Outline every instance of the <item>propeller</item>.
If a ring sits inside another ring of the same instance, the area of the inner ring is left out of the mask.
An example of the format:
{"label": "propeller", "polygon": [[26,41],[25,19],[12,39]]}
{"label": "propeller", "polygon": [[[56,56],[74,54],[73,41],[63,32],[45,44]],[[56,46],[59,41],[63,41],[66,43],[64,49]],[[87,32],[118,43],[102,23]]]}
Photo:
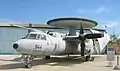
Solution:
{"label": "propeller", "polygon": [[81,23],[80,28],[80,32],[78,33],[83,34],[84,34],[84,31]]}
{"label": "propeller", "polygon": [[79,39],[81,40],[81,46],[80,44],[81,48],[81,56],[84,56],[85,46],[85,42],[84,31],[82,25],[81,23],[81,25],[80,28],[81,26],[80,30],[79,34],[80,34],[78,38]]}
{"label": "propeller", "polygon": [[82,23],[81,25],[80,28],[81,26],[80,30],[79,35],[80,33],[79,37],[76,38],[79,39],[81,42],[81,46],[80,44],[81,48],[81,56],[84,56],[85,46],[86,46],[85,43],[86,38],[87,39],[91,39],[104,37],[104,34],[99,33],[95,33],[89,34],[84,35],[84,30],[82,26]]}

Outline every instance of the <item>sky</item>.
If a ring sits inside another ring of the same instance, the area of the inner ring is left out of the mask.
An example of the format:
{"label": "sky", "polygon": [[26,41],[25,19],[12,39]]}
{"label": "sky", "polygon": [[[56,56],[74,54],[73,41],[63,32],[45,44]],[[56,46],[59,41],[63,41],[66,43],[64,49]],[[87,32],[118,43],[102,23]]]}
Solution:
{"label": "sky", "polygon": [[[47,21],[54,18],[63,17],[72,17],[87,18],[95,21],[98,22],[98,26],[96,27],[101,28],[107,30],[108,33],[113,33],[120,34],[119,27],[120,29],[120,0],[0,0],[0,21],[15,22],[22,22],[36,24],[46,24]],[[107,26],[105,29],[105,25]]]}

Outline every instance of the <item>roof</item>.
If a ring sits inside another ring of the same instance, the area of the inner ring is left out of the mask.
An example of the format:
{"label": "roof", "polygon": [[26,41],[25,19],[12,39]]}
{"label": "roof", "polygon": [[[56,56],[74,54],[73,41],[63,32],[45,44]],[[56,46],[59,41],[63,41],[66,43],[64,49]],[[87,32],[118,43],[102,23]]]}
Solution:
{"label": "roof", "polygon": [[[14,24],[22,26],[29,27],[29,23],[25,23],[15,22],[0,22],[0,27],[14,27],[9,24]],[[61,29],[63,28],[58,28],[54,26],[50,26],[46,24],[32,24],[32,27],[30,28],[46,28],[57,29]],[[102,31],[106,31],[104,29],[94,28],[92,29],[100,31],[98,30]]]}
{"label": "roof", "polygon": [[[13,24],[22,26],[29,27],[29,24],[31,23],[26,23],[14,22],[0,22],[0,27],[14,27],[9,24]],[[50,28],[54,26],[50,26],[46,24],[32,24],[32,28]]]}

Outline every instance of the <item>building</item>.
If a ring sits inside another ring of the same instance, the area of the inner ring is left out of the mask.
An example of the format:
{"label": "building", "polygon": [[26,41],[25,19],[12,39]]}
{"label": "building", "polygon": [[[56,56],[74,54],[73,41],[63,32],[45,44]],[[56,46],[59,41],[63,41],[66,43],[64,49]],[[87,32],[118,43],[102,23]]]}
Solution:
{"label": "building", "polygon": [[[27,35],[28,31],[28,30],[24,28],[20,28],[11,26],[11,24],[15,24],[17,23],[11,22],[12,23],[8,22],[0,22],[0,54],[14,54],[18,53],[14,50],[12,46],[13,42],[17,41],[18,40]],[[31,28],[39,29],[45,31],[52,31],[63,32],[63,33],[68,31],[68,29],[64,29],[58,28],[51,26],[49,26],[45,24],[32,24]],[[22,23],[18,23],[16,24],[22,26],[29,27],[29,24]],[[97,29],[95,30],[99,30],[101,29]],[[103,31],[105,30],[100,30]]]}

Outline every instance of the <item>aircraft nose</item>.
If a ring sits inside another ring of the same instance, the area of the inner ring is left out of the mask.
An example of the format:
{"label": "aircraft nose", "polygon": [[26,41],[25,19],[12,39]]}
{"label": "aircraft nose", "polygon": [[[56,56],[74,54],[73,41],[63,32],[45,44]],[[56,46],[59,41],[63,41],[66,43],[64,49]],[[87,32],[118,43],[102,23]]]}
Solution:
{"label": "aircraft nose", "polygon": [[16,43],[14,43],[13,46],[14,49],[17,49],[18,48],[18,44]]}

